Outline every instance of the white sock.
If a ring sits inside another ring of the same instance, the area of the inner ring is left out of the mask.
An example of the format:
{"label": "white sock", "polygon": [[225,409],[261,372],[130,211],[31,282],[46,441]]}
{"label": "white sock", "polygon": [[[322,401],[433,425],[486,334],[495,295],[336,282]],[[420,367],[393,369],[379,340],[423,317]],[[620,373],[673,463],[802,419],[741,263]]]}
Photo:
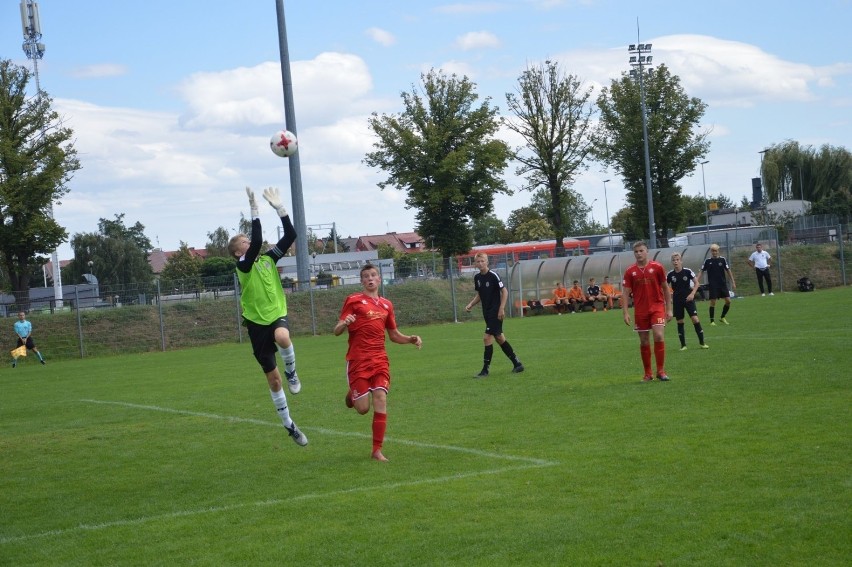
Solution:
{"label": "white sock", "polygon": [[280,418],[285,427],[291,426],[293,422],[290,416],[285,393],[284,393],[283,389],[276,392],[270,391],[273,403]]}
{"label": "white sock", "polygon": [[279,354],[280,354],[284,363],[286,372],[291,373],[295,372],[295,352],[292,344],[286,348],[278,347]]}

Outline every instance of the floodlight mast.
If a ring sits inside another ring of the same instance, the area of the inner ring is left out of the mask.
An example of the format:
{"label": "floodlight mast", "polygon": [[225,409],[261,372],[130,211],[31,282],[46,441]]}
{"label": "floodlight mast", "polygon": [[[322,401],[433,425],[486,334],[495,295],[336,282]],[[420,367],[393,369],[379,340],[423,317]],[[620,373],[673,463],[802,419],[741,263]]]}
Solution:
{"label": "floodlight mast", "polygon": [[[293,214],[292,220],[298,234],[295,244],[296,248],[297,277],[300,289],[304,290],[306,285],[310,287],[310,270],[307,237],[307,231],[300,165],[300,152],[297,152],[288,158]],[[288,43],[286,29],[286,23],[283,0],[276,0],[276,9],[280,60],[283,88],[285,122],[286,128],[298,137],[296,125]]]}
{"label": "floodlight mast", "polygon": [[[38,4],[32,0],[21,0],[20,7],[22,29],[24,40],[22,47],[24,52],[28,59],[33,61],[34,74],[36,83],[37,95],[42,93],[39,74],[38,61],[44,57],[45,44],[40,42],[42,35],[41,31]],[[55,247],[51,256],[53,272],[55,307],[59,309],[63,308],[63,294],[61,276],[61,271],[58,258],[58,252]],[[52,199],[48,211],[50,218],[55,219]]]}
{"label": "floodlight mast", "polygon": [[638,69],[631,70],[630,74],[635,77],[638,73],[640,89],[641,116],[642,121],[646,186],[648,213],[649,219],[649,249],[656,249],[656,232],[650,169],[648,138],[644,83],[644,67],[650,67],[652,60],[652,56],[646,54],[651,52],[652,44],[639,44],[639,28],[637,19],[637,44],[630,44],[628,50],[630,54],[629,63]]}

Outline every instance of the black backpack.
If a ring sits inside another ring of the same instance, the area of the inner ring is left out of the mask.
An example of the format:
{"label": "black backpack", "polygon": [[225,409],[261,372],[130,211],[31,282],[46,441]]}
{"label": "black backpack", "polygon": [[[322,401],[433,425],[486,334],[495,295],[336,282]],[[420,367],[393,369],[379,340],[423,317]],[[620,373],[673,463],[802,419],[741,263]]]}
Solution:
{"label": "black backpack", "polygon": [[807,277],[803,277],[796,281],[800,291],[805,292],[814,291],[814,285],[811,280]]}

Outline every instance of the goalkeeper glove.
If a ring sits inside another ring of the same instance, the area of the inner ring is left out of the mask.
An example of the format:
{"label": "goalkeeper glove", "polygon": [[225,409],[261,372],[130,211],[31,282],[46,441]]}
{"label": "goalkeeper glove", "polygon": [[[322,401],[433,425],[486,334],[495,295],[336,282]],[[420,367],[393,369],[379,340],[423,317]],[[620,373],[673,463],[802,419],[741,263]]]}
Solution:
{"label": "goalkeeper glove", "polygon": [[259,218],[259,212],[257,204],[254,193],[250,187],[246,187],[246,192],[249,199],[251,219]]}
{"label": "goalkeeper glove", "polygon": [[288,215],[287,209],[284,206],[277,188],[268,188],[263,191],[263,196],[276,211],[280,217],[284,217]]}

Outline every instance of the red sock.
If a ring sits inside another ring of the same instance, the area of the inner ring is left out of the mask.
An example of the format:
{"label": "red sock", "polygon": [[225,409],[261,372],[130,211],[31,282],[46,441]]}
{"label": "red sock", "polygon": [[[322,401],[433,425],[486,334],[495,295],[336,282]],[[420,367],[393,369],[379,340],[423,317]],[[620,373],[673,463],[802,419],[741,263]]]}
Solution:
{"label": "red sock", "polygon": [[381,450],[385,434],[387,421],[387,414],[385,413],[374,412],[372,425],[373,439],[373,452]]}
{"label": "red sock", "polygon": [[649,344],[640,344],[640,351],[643,364],[644,368],[645,375],[652,375],[651,362],[651,349]]}
{"label": "red sock", "polygon": [[664,374],[665,372],[664,365],[665,367],[665,341],[659,342],[654,342],[654,352],[656,365],[658,374]]}

